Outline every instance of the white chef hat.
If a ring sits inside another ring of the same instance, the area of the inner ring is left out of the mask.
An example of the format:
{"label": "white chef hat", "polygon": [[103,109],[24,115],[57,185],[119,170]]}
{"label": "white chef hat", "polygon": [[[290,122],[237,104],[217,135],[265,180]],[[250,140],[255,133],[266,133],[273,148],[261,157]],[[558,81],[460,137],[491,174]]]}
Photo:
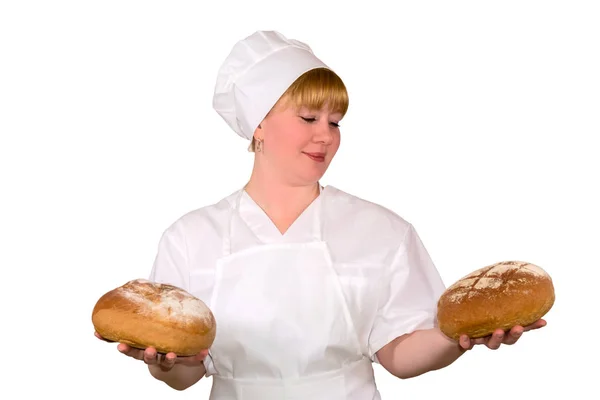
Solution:
{"label": "white chef hat", "polygon": [[280,33],[275,31],[258,31],[238,42],[237,42],[219,69],[213,99],[213,107],[217,112],[238,135],[249,140],[253,137],[254,131],[262,120],[294,81],[304,73],[312,69],[323,67],[328,68],[321,60],[316,57],[308,45],[296,40],[288,39]]}

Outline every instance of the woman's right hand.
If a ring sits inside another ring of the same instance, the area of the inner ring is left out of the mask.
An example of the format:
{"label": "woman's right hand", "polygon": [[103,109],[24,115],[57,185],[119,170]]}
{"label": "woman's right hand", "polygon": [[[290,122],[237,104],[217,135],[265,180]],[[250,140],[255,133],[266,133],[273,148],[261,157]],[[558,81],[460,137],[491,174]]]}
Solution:
{"label": "woman's right hand", "polygon": [[[176,365],[180,364],[190,366],[202,366],[204,360],[208,354],[208,349],[202,351],[197,355],[186,357],[179,357],[174,353],[171,352],[166,354],[158,353],[155,348],[151,347],[147,348],[144,350],[134,348],[124,343],[119,343],[117,347],[118,350],[125,355],[144,362],[148,365],[153,366],[158,366],[160,370],[166,372],[172,369]],[[108,342],[114,342],[104,338],[95,331],[95,336],[99,339]]]}

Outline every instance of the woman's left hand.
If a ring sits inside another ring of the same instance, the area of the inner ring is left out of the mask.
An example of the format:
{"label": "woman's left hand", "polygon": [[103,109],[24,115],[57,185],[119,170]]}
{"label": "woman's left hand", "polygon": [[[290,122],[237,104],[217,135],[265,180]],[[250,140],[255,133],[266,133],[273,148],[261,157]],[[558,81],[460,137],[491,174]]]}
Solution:
{"label": "woman's left hand", "polygon": [[466,350],[470,350],[476,345],[482,344],[490,349],[495,350],[499,348],[502,344],[507,345],[512,345],[516,343],[524,332],[526,332],[530,330],[542,328],[546,325],[546,320],[540,319],[532,324],[524,327],[520,326],[515,326],[507,332],[500,329],[496,330],[493,334],[482,338],[470,338],[466,335],[461,335],[459,342],[462,349]]}

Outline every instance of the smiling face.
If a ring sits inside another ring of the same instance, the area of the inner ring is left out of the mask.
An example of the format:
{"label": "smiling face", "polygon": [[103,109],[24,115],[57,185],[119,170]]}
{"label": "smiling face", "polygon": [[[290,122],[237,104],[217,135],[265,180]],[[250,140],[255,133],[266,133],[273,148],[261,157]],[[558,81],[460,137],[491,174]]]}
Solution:
{"label": "smiling face", "polygon": [[326,109],[312,111],[304,107],[300,108],[277,106],[264,120],[259,131],[263,140],[263,149],[261,155],[264,166],[276,171],[288,183],[295,185],[306,185],[317,182],[324,175],[340,145],[340,132],[338,124],[341,119],[341,113],[331,112]]}
{"label": "smiling face", "polygon": [[272,176],[276,175],[284,183],[295,186],[313,184],[319,181],[325,173],[338,150],[340,143],[340,131],[339,124],[348,107],[347,93],[339,77],[329,70],[311,70],[294,83],[264,119],[254,135],[257,140],[263,141],[261,150],[257,155],[257,167]]}

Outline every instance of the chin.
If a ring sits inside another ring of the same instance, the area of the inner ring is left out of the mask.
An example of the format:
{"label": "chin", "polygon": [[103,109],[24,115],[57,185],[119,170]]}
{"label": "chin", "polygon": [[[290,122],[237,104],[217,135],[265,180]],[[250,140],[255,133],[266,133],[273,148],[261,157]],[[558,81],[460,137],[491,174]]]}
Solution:
{"label": "chin", "polygon": [[323,178],[324,174],[315,174],[317,175],[305,176],[304,176],[302,180],[306,183],[304,184],[314,184],[318,182]]}
{"label": "chin", "polygon": [[292,181],[299,185],[305,186],[306,185],[314,184],[321,180],[327,171],[328,163],[322,163],[324,164],[308,166],[303,165],[290,177]]}
{"label": "chin", "polygon": [[306,186],[318,183],[322,178],[324,174],[313,174],[309,175],[307,174],[304,174],[300,175],[296,175],[292,180],[296,186]]}

